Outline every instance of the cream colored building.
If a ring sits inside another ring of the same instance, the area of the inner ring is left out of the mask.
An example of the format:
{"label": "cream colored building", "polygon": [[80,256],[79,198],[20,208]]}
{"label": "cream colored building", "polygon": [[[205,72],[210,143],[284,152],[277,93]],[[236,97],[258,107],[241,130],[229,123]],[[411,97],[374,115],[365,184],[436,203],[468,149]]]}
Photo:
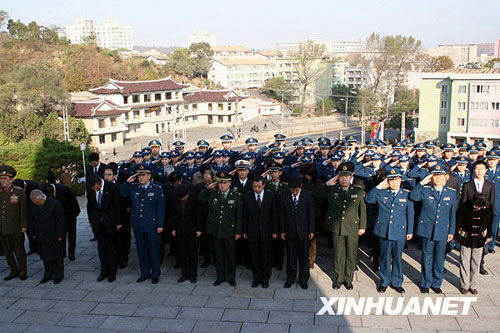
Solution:
{"label": "cream colored building", "polygon": [[208,73],[208,78],[212,81],[218,83],[224,87],[247,88],[257,88],[262,86],[266,80],[274,76],[274,62],[263,57],[259,58],[252,57],[246,58],[232,57],[234,58],[220,58],[214,60]]}
{"label": "cream colored building", "polygon": [[120,49],[133,50],[132,26],[128,25],[122,25],[118,19],[108,19],[102,20],[101,24],[97,25],[91,20],[78,19],[74,24],[66,26],[63,31],[63,35],[73,44],[79,44],[84,42],[86,38],[95,35],[97,44],[100,47],[112,50]]}
{"label": "cream colored building", "polygon": [[477,49],[477,45],[473,44],[457,44],[455,45],[439,45],[438,47],[428,50],[429,55],[436,57],[439,56],[448,56],[453,60],[455,67],[464,66],[470,63],[474,63],[478,60]]}
{"label": "cream colored building", "polygon": [[83,120],[85,125],[91,136],[92,144],[101,149],[122,146],[126,138],[158,135],[164,133],[175,133],[187,128],[202,126],[225,127],[241,123],[240,101],[245,97],[238,94],[232,90],[188,90],[189,85],[178,83],[169,77],[163,79],[148,81],[120,81],[110,79],[106,85],[89,90],[98,97],[92,99],[72,101],[72,115]]}

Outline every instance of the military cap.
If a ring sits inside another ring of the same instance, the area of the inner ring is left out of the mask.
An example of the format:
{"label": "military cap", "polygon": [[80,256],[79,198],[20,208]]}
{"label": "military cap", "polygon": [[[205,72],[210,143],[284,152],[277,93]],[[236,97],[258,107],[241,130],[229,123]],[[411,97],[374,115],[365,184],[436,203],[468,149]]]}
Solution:
{"label": "military cap", "polygon": [[446,150],[450,151],[453,151],[455,149],[455,145],[451,143],[447,143],[442,145],[441,145],[440,149],[443,150],[448,151]]}
{"label": "military cap", "polygon": [[275,133],[274,137],[276,141],[284,141],[286,138],[286,136],[280,133],[276,134]]}
{"label": "military cap", "polygon": [[214,150],[213,156],[216,157],[222,157],[223,155],[221,150],[216,150],[215,152]]}
{"label": "military cap", "polygon": [[491,150],[499,151],[500,149],[500,145],[495,145],[497,146],[493,146]]}
{"label": "military cap", "polygon": [[180,155],[179,151],[178,151],[174,149],[175,150],[173,150],[170,152],[170,156],[171,158],[175,157],[179,157]]}
{"label": "military cap", "polygon": [[415,144],[413,140],[409,138],[407,138],[402,141],[403,142],[407,145],[405,146],[414,146],[414,144]]}
{"label": "military cap", "polygon": [[241,157],[243,158],[241,159],[247,160],[251,160],[249,159],[255,158],[255,153],[253,152],[248,152],[244,153]]}
{"label": "military cap", "polygon": [[456,163],[464,164],[468,164],[469,163],[469,159],[465,156],[460,156],[455,159]]}
{"label": "military cap", "polygon": [[273,158],[278,159],[286,158],[285,157],[285,153],[281,152],[276,152],[273,154]]}
{"label": "military cap", "polygon": [[433,162],[438,161],[438,159],[436,155],[432,154],[428,154],[427,156],[426,154],[426,161],[429,162]]}
{"label": "military cap", "polygon": [[400,150],[395,150],[391,153],[391,157],[397,157],[403,155]]}
{"label": "military cap", "polygon": [[378,143],[379,146],[384,146],[384,147],[388,145],[384,142],[385,141],[379,139],[375,139]]}
{"label": "military cap", "polygon": [[331,160],[336,161],[342,160],[343,159],[345,155],[344,153],[340,151],[337,151],[331,154],[329,154]]}
{"label": "military cap", "polygon": [[478,153],[479,149],[479,147],[478,146],[474,144],[475,145],[470,145],[467,151],[470,153]]}
{"label": "military cap", "polygon": [[181,148],[185,146],[185,144],[182,140],[178,140],[172,143],[174,144],[171,144],[175,147],[173,148]]}
{"label": "military cap", "polygon": [[392,144],[392,148],[395,149],[404,149],[406,148],[406,144],[403,142],[396,142]]}
{"label": "military cap", "polygon": [[371,157],[371,160],[380,160],[382,159],[382,155],[378,153],[374,153]]}
{"label": "military cap", "polygon": [[228,134],[225,134],[220,137],[220,138],[222,142],[230,142],[234,139],[233,138],[232,136]]}
{"label": "military cap", "polygon": [[249,145],[258,144],[258,140],[256,138],[252,137],[251,138],[247,138],[245,141],[245,144]]}
{"label": "military cap", "polygon": [[370,157],[374,155],[375,153],[375,151],[370,149],[371,150],[367,150],[365,153],[365,156],[370,156]]}
{"label": "military cap", "polygon": [[341,175],[343,174],[352,175],[354,171],[354,164],[351,162],[342,162],[338,167],[336,171],[337,174]]}
{"label": "military cap", "polygon": [[0,165],[0,176],[7,176],[11,178],[15,177],[17,173],[15,169],[11,166],[7,165]]}
{"label": "military cap", "polygon": [[343,149],[347,149],[352,147],[353,146],[351,142],[345,141],[344,140],[340,146]]}
{"label": "military cap", "polygon": [[198,152],[195,152],[195,158],[197,159],[204,158],[204,153],[200,151],[196,151]]}
{"label": "military cap", "polygon": [[170,158],[170,153],[168,152],[163,152],[159,154],[160,158]]}
{"label": "military cap", "polygon": [[486,153],[486,159],[498,159],[499,157],[499,152],[495,150],[491,150]]}
{"label": "military cap", "polygon": [[329,141],[320,141],[318,145],[321,148],[330,148],[331,144]]}
{"label": "military cap", "polygon": [[302,162],[307,163],[312,163],[312,161],[313,161],[311,156],[309,155],[304,155],[301,159]]}
{"label": "military cap", "polygon": [[353,135],[349,135],[345,137],[345,140],[349,142],[357,142],[357,141]]}
{"label": "military cap", "polygon": [[330,141],[330,139],[325,136],[322,136],[317,139],[318,142],[325,141]]}
{"label": "military cap", "polygon": [[149,166],[142,164],[140,164],[136,169],[136,173],[139,174],[146,174],[151,173],[151,168]]}
{"label": "military cap", "polygon": [[269,170],[282,170],[282,164],[276,162],[272,162],[269,166]]}
{"label": "military cap", "polygon": [[314,149],[306,149],[304,152],[305,155],[314,155],[315,152]]}
{"label": "military cap", "polygon": [[234,164],[237,169],[249,169],[251,165],[249,161],[242,159],[238,160]]}
{"label": "military cap", "polygon": [[186,159],[194,159],[195,157],[195,156],[194,152],[190,152],[192,151],[188,152],[184,155]]}
{"label": "military cap", "polygon": [[226,182],[231,180],[231,175],[229,173],[225,172],[217,172],[216,175],[216,181],[219,182]]}
{"label": "military cap", "polygon": [[301,140],[297,141],[295,141],[293,145],[297,148],[305,148],[305,142]]}
{"label": "military cap", "polygon": [[161,147],[161,142],[159,140],[153,139],[155,140],[151,140],[148,145],[148,146],[152,148],[153,147]]}
{"label": "military cap", "polygon": [[197,146],[200,147],[207,147],[207,148],[209,147],[209,143],[205,140],[200,140],[197,142]]}
{"label": "military cap", "polygon": [[459,144],[458,144],[457,148],[462,150],[466,150],[468,149],[470,145],[468,143],[464,142],[463,142]]}
{"label": "military cap", "polygon": [[392,167],[388,169],[387,172],[386,176],[388,179],[393,178],[401,177],[402,176],[399,168],[394,168]]}
{"label": "military cap", "polygon": [[151,149],[148,147],[146,147],[141,150],[141,151],[144,157],[145,154],[146,155],[150,155],[151,153]]}
{"label": "military cap", "polygon": [[338,139],[336,141],[335,139],[333,146],[337,146],[341,145],[344,140]]}
{"label": "military cap", "polygon": [[425,143],[426,148],[434,148],[437,144],[438,143],[434,140],[427,140]]}
{"label": "military cap", "polygon": [[426,148],[425,144],[423,143],[419,143],[415,144],[413,148],[416,150],[425,150]]}
{"label": "military cap", "polygon": [[133,157],[143,157],[143,155],[141,151],[135,151],[133,155]]}
{"label": "military cap", "polygon": [[272,150],[277,150],[281,149],[280,144],[276,142],[272,143],[267,147]]}
{"label": "military cap", "polygon": [[312,139],[308,137],[305,137],[300,140],[303,141],[306,145],[308,144],[312,144],[313,142],[313,140]]}
{"label": "military cap", "polygon": [[487,145],[482,141],[478,142],[475,144],[479,147],[480,151],[482,149],[486,149],[487,147]]}
{"label": "military cap", "polygon": [[408,155],[400,155],[398,158],[399,161],[402,162],[408,162],[410,159]]}
{"label": "military cap", "polygon": [[439,163],[431,167],[430,173],[433,174],[443,174],[447,173],[447,170],[445,166]]}
{"label": "military cap", "polygon": [[367,141],[366,144],[369,147],[377,147],[378,145],[377,141],[372,139],[371,139]]}

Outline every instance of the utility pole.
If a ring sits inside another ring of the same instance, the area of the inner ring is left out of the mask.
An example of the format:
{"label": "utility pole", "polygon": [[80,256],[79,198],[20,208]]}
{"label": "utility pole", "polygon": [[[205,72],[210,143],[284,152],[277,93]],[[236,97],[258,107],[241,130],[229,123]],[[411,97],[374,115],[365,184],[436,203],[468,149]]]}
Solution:
{"label": "utility pole", "polygon": [[402,142],[405,138],[405,114],[407,113],[403,112],[402,111],[401,118],[401,140]]}
{"label": "utility pole", "polygon": [[365,142],[365,127],[364,110],[364,101],[362,97],[362,106],[361,123],[361,144],[364,144]]}
{"label": "utility pole", "polygon": [[345,116],[344,127],[347,127],[348,125],[348,105],[349,91],[347,91],[346,94],[345,112]]}

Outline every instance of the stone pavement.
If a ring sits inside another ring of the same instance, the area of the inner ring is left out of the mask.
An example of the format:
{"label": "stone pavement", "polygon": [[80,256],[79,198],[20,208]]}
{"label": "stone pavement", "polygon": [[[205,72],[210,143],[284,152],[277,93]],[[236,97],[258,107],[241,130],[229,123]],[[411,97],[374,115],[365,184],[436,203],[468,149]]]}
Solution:
{"label": "stone pavement", "polygon": [[[324,238],[320,238],[318,263],[312,271],[308,291],[294,285],[289,289],[283,289],[284,273],[274,270],[268,289],[250,288],[251,274],[248,269],[237,268],[237,287],[230,287],[227,283],[217,287],[211,286],[216,277],[213,265],[206,269],[199,268],[199,281],[195,285],[187,281],[181,284],[176,283],[180,272],[173,268],[173,260],[170,256],[163,264],[160,282],[156,285],[146,282],[139,284],[135,282],[139,273],[134,245],[127,268],[119,271],[115,282],[95,282],[100,270],[96,243],[89,241],[91,235],[86,216],[84,198],[79,198],[83,210],[78,219],[78,234],[76,262],[65,261],[65,279],[57,286],[50,283],[40,285],[43,266],[37,255],[28,256],[28,278],[25,282],[18,279],[0,283],[0,332],[105,332],[124,331],[218,332],[405,332],[500,331],[498,327],[498,317],[500,313],[500,254],[488,255],[486,261],[489,275],[480,277],[478,301],[474,303],[468,316],[391,316],[387,315],[375,316],[319,316],[315,314],[322,306],[321,296],[345,296],[381,296],[376,291],[377,274],[371,271],[368,258],[364,250],[360,251],[359,269],[355,274],[354,290],[348,292],[345,288],[335,291],[331,289],[332,266],[330,253]],[[418,290],[420,253],[414,244],[410,244],[410,249],[405,251],[404,264],[406,296],[421,296]],[[446,265],[447,270],[443,290],[446,296],[460,296],[458,289],[458,254],[455,250],[448,258]],[[4,258],[0,258],[0,278],[8,274],[8,268]],[[384,296],[400,296],[391,289]],[[432,291],[428,296],[435,297]]]}

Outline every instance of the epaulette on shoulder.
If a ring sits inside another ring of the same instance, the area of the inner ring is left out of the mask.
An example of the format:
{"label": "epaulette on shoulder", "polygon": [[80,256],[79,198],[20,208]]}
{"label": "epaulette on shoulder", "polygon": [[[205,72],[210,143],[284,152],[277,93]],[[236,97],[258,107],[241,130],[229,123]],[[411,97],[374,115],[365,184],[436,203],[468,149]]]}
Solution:
{"label": "epaulette on shoulder", "polygon": [[355,188],[362,190],[364,190],[362,186],[355,184],[351,185]]}
{"label": "epaulette on shoulder", "polygon": [[282,182],[280,183],[284,185],[282,186],[287,186],[288,187],[289,186],[288,182]]}
{"label": "epaulette on shoulder", "polygon": [[424,188],[431,188],[431,186],[429,185],[423,185]]}
{"label": "epaulette on shoulder", "polygon": [[13,188],[19,190],[24,191],[24,189],[20,187],[16,186],[12,186]]}
{"label": "epaulette on shoulder", "polygon": [[457,191],[453,188],[449,187],[446,188],[450,190],[451,190],[455,192]]}
{"label": "epaulette on shoulder", "polygon": [[406,192],[410,193],[411,191],[407,189],[401,189],[405,192]]}

